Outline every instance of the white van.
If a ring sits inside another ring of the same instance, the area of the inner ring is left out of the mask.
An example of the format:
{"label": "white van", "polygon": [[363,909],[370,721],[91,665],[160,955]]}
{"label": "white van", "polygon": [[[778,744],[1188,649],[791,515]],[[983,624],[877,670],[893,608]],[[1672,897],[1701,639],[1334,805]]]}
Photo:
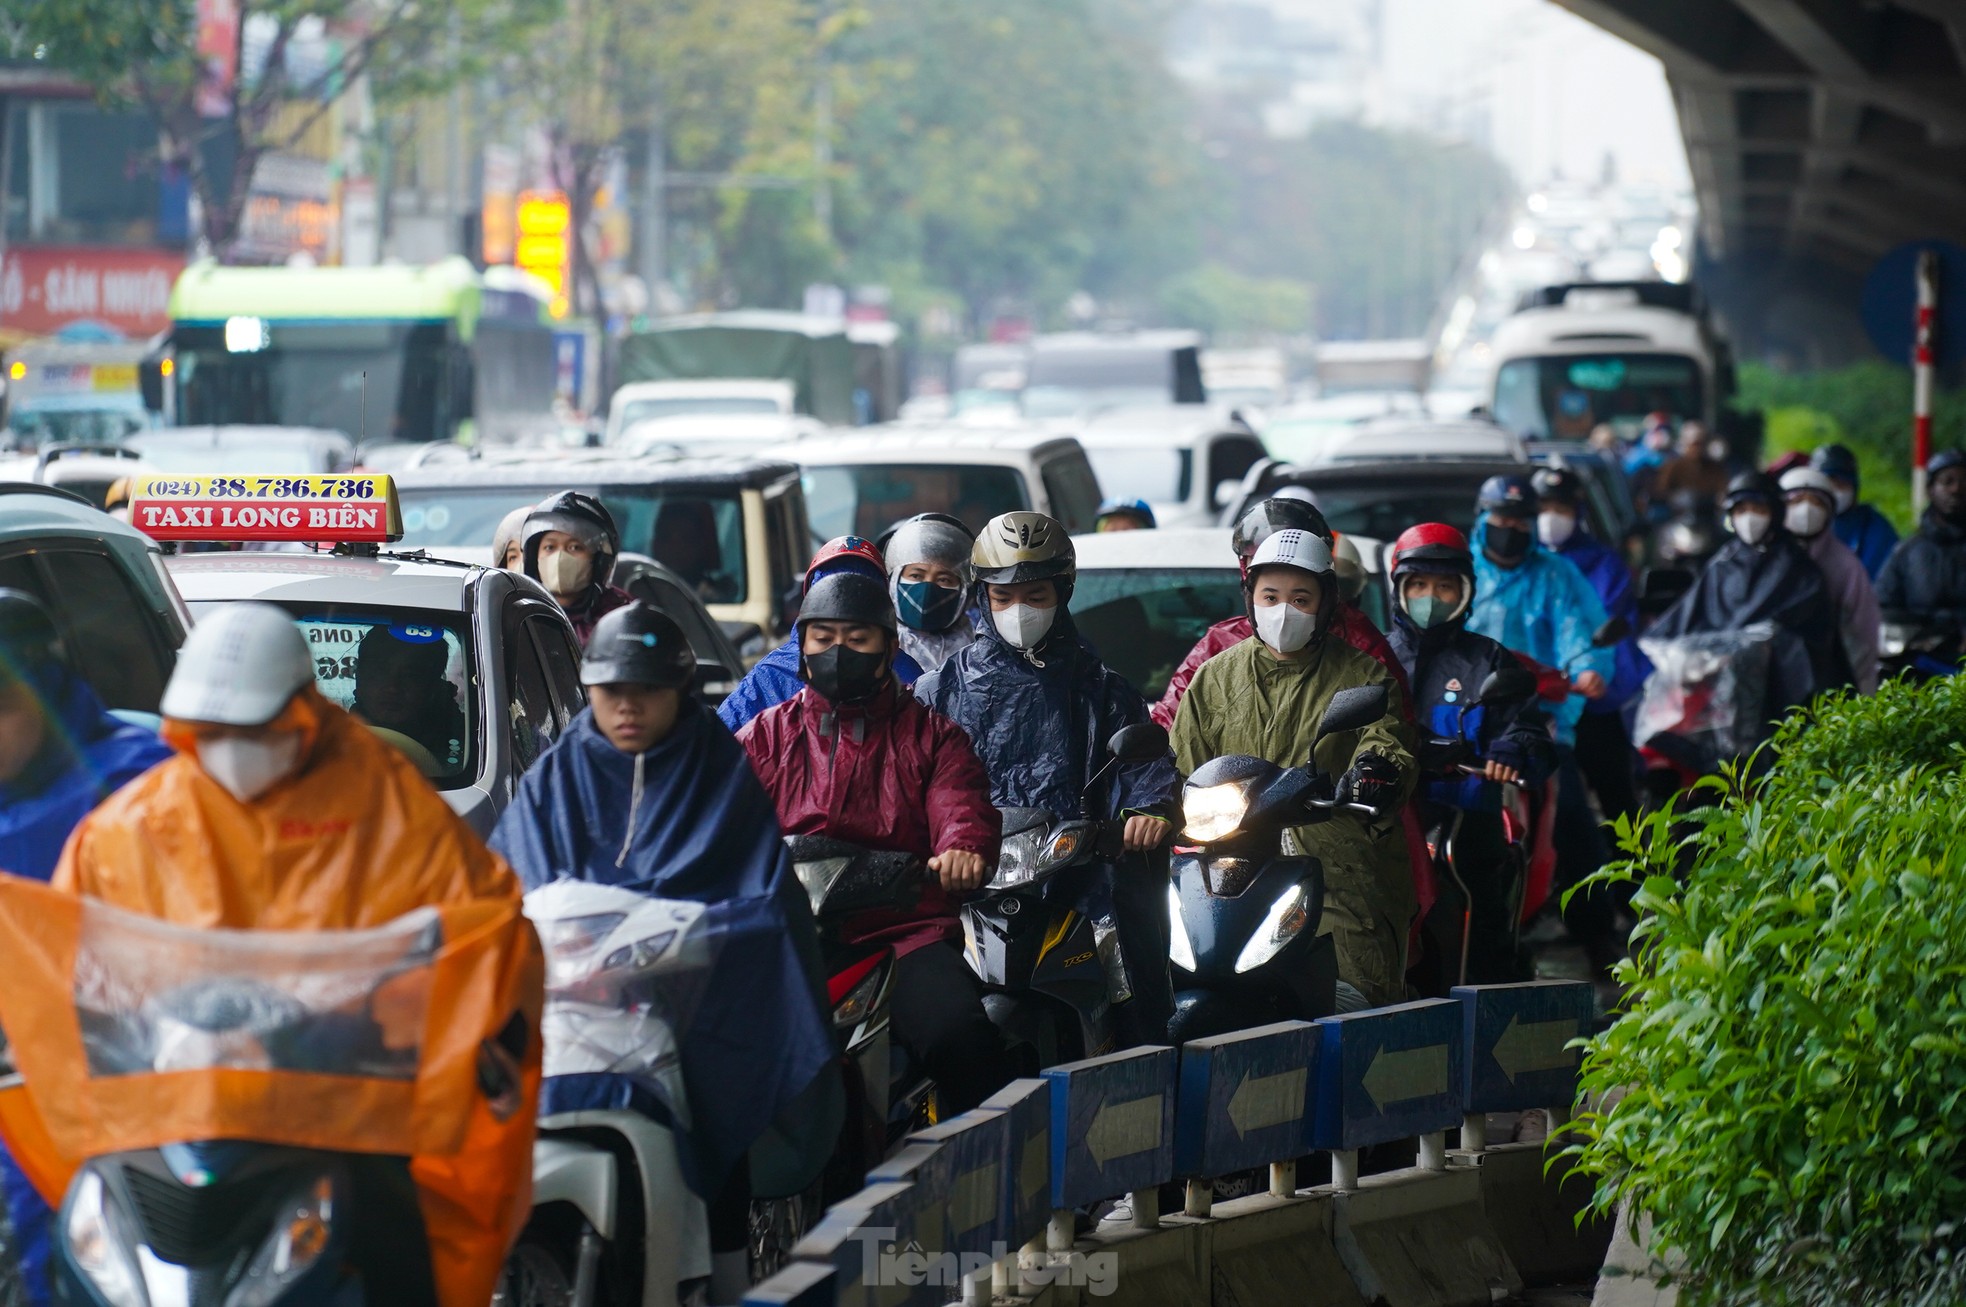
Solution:
{"label": "white van", "polygon": [[618,387],[610,400],[605,442],[610,445],[618,444],[626,431],[635,424],[682,417],[725,416],[790,416],[795,410],[795,388],[791,381],[771,379],[710,379],[631,382]]}
{"label": "white van", "polygon": [[1034,429],[895,424],[800,440],[765,452],[762,457],[793,461],[800,466],[813,544],[851,533],[874,539],[903,519],[926,511],[953,514],[974,531],[1000,513],[1029,508],[1057,518],[1073,533],[1093,530],[1101,497],[1100,484],[1078,440]]}
{"label": "white van", "polygon": [[1242,479],[1252,466],[1266,457],[1266,446],[1240,414],[1216,406],[1162,405],[1107,409],[1091,416],[1075,429],[1107,499],[1145,499],[1151,506],[1161,527],[1213,525],[1223,506],[1239,493]]}

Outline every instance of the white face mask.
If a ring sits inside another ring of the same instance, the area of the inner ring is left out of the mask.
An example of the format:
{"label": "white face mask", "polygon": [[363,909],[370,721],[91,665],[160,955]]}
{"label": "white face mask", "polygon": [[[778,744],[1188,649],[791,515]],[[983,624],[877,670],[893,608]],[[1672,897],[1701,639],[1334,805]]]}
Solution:
{"label": "white face mask", "polygon": [[287,731],[262,739],[232,736],[201,741],[197,746],[197,756],[200,766],[210,777],[242,802],[249,802],[294,772],[300,760],[301,738],[299,734]]}
{"label": "white face mask", "polygon": [[1537,518],[1538,533],[1542,543],[1550,549],[1560,548],[1574,533],[1577,523],[1576,516],[1554,511],[1540,513]]}
{"label": "white face mask", "polygon": [[1847,489],[1840,487],[1834,487],[1832,491],[1834,499],[1836,512],[1840,515],[1848,511],[1854,506],[1856,497],[1854,489]]}
{"label": "white face mask", "polygon": [[1817,536],[1827,527],[1831,516],[1827,508],[1814,500],[1803,499],[1788,505],[1785,515],[1785,522],[1790,532],[1805,539]]}
{"label": "white face mask", "polygon": [[592,568],[591,558],[563,552],[542,556],[538,561],[541,582],[550,593],[557,595],[576,595],[587,586]]}
{"label": "white face mask", "polygon": [[1015,604],[992,613],[992,620],[998,632],[1007,643],[1020,650],[1029,650],[1041,643],[1053,625],[1057,611],[1056,607],[1040,608],[1025,604]]}
{"label": "white face mask", "polygon": [[1766,514],[1741,512],[1734,515],[1731,520],[1732,528],[1737,537],[1751,546],[1759,545],[1767,536],[1772,526],[1772,517]]}
{"label": "white face mask", "polygon": [[1255,607],[1253,622],[1257,634],[1263,643],[1280,653],[1289,654],[1305,648],[1316,635],[1319,627],[1319,616],[1305,612],[1287,603]]}

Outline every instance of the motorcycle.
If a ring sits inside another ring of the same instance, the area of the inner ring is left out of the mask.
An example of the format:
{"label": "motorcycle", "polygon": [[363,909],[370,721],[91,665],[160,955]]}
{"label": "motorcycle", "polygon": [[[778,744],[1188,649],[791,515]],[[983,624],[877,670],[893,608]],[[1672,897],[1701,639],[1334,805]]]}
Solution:
{"label": "motorcycle", "polygon": [[1888,680],[1907,674],[1921,682],[1938,677],[1957,675],[1961,670],[1959,659],[1960,642],[1957,633],[1908,610],[1894,609],[1883,612],[1880,630],[1879,650],[1882,678]]}
{"label": "motorcycle", "polygon": [[[99,1154],[77,1170],[54,1222],[51,1273],[58,1301],[102,1307],[172,1303],[191,1307],[360,1304],[368,1281],[402,1287],[409,1296],[432,1295],[427,1241],[409,1166],[399,1158],[241,1139],[210,1138]],[[340,1076],[354,1094],[415,1081],[419,1075],[420,1036],[404,1037],[405,1016],[421,1030],[430,972],[442,939],[441,923],[429,910],[345,939],[236,931],[225,944],[170,956],[152,949],[178,928],[148,924],[111,927],[126,934],[98,941],[74,988],[75,1017],[90,1080],[177,1073],[177,1084],[218,1097],[220,1088],[195,1076],[228,1077],[240,1112],[263,1110],[262,1085]],[[186,966],[200,964],[227,971],[180,980]],[[342,951],[329,962],[321,940]]]}
{"label": "motorcycle", "polygon": [[[1325,891],[1323,867],[1316,858],[1283,851],[1285,832],[1347,812],[1373,818],[1384,815],[1364,804],[1341,804],[1331,797],[1332,783],[1309,763],[1288,770],[1256,757],[1231,755],[1207,761],[1188,778],[1183,797],[1185,827],[1174,851],[1168,901],[1175,1004],[1169,1039],[1176,1043],[1290,1019],[1308,1020],[1366,1006],[1362,995],[1339,982],[1331,937],[1318,935]],[[1384,715],[1389,697],[1385,685],[1349,688],[1333,695],[1311,748],[1328,736],[1365,727]]]}
{"label": "motorcycle", "polygon": [[1092,794],[1115,766],[1163,758],[1169,748],[1166,730],[1149,722],[1123,728],[1108,741],[1108,759],[1083,787],[1080,815],[1070,819],[1036,808],[1004,808],[1001,853],[993,878],[961,908],[966,960],[985,987],[984,1008],[1013,1050],[1022,1049],[1032,1069],[1110,1052],[1115,1039],[1110,1006],[1128,996],[1121,945],[1111,925],[1072,906],[1088,872],[1121,856],[1125,819],[1099,820],[1092,810]]}
{"label": "motorcycle", "polygon": [[681,1287],[711,1275],[707,1207],[685,1181],[677,1134],[691,1119],[678,1056],[693,987],[707,972],[713,957],[701,903],[650,898],[619,887],[564,879],[528,892],[524,904],[545,948],[547,975],[542,1027],[545,1083],[534,1158],[533,1215],[507,1259],[494,1307],[589,1307],[598,1301],[674,1305]]}
{"label": "motorcycle", "polygon": [[[1463,809],[1446,803],[1428,803],[1426,841],[1441,892],[1422,926],[1429,954],[1420,983],[1423,993],[1442,997],[1452,985],[1469,983],[1468,966],[1475,896],[1462,873],[1459,838],[1465,816]],[[1529,811],[1518,784],[1505,785],[1501,816],[1509,854],[1506,879],[1510,951],[1518,947],[1519,931],[1525,915],[1529,860],[1527,849],[1530,836]],[[1433,737],[1422,740],[1418,760],[1421,774],[1432,781],[1484,776],[1484,768],[1477,764],[1472,743],[1464,738]],[[1528,701],[1538,691],[1536,674],[1516,664],[1490,672],[1472,699],[1459,707],[1460,724],[1476,708]]]}

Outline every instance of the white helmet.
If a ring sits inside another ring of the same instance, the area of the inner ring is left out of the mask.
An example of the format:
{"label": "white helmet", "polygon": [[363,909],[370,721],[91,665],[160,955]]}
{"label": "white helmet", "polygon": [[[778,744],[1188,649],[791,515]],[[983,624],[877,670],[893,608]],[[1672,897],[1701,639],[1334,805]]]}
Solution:
{"label": "white helmet", "polygon": [[1322,576],[1329,576],[1335,570],[1332,550],[1323,538],[1310,531],[1298,529],[1286,529],[1272,533],[1259,544],[1248,565],[1248,574],[1252,576],[1262,567],[1272,565],[1287,565]]}
{"label": "white helmet", "polygon": [[184,721],[244,727],[263,725],[275,718],[298,691],[314,682],[314,664],[306,640],[290,616],[280,608],[264,603],[240,602],[226,604],[195,625],[179,652],[176,666],[159,706],[163,716]]}
{"label": "white helmet", "polygon": [[1816,468],[1804,466],[1791,469],[1780,477],[1779,486],[1784,494],[1794,491],[1805,490],[1819,493],[1833,508],[1836,501],[1835,488],[1827,476]]}

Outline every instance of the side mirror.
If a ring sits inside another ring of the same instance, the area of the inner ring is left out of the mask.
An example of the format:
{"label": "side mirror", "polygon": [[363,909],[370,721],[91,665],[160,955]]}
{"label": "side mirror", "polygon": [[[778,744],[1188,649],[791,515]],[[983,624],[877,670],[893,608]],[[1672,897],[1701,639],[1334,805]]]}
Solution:
{"label": "side mirror", "polygon": [[138,365],[138,379],[143,407],[150,413],[162,413],[164,409],[165,385],[162,359],[152,358],[143,360]]}
{"label": "side mirror", "polygon": [[1537,675],[1517,662],[1497,669],[1486,677],[1478,689],[1474,704],[1483,705],[1528,701],[1537,694],[1539,685]]}
{"label": "side mirror", "polygon": [[1124,727],[1112,736],[1108,743],[1108,749],[1114,758],[1126,763],[1141,763],[1150,762],[1165,756],[1169,748],[1169,739],[1166,730],[1156,723],[1146,722]]}
{"label": "side mirror", "polygon": [[1625,640],[1631,633],[1629,621],[1624,616],[1613,616],[1597,628],[1592,637],[1592,646],[1599,649],[1613,646]]}
{"label": "side mirror", "polygon": [[1318,728],[1317,737],[1319,741],[1330,735],[1361,729],[1379,720],[1385,714],[1389,701],[1388,687],[1383,684],[1347,688],[1334,695]]}

